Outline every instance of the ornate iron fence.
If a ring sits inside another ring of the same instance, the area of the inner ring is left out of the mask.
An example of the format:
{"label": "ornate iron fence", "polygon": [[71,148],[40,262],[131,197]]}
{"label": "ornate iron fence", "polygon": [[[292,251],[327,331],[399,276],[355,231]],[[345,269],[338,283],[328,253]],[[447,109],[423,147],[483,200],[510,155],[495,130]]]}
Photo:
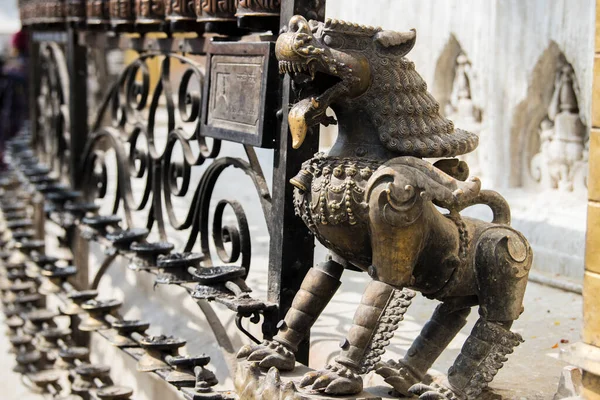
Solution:
{"label": "ornate iron fence", "polygon": [[[176,350],[186,341],[171,337],[148,337],[144,333],[148,326],[143,321],[123,321],[118,315],[119,302],[94,300],[99,280],[117,257],[125,257],[139,270],[155,274],[157,283],[182,286],[206,313],[211,301],[220,302],[236,314],[236,324],[241,332],[258,342],[241,324],[243,317],[261,325],[263,337],[271,339],[313,261],[313,238],[294,214],[292,186],[287,183],[318,148],[318,131],[311,135],[301,150],[291,152],[287,122],[281,117],[294,100],[289,77],[280,80],[274,56],[274,43],[281,27],[295,14],[323,20],[325,3],[321,0],[219,1],[139,0],[22,0],[20,5],[21,17],[30,37],[30,130],[10,142],[12,169],[3,174],[1,203],[6,223],[3,259],[3,298],[20,370],[35,389],[59,396],[65,385],[58,369],[69,371],[71,393],[87,398],[126,398],[132,394],[126,389],[112,385],[106,367],[87,363],[86,332],[97,331],[138,360],[143,370],[153,371],[182,390],[188,398],[227,398],[235,395],[211,390],[215,377],[206,367],[207,357],[179,357]],[[242,170],[255,190],[269,235],[268,298],[254,298],[245,282],[253,253],[244,200],[215,198],[214,189],[223,172],[232,168]],[[88,108],[88,49],[135,50],[136,56],[109,86],[97,110]],[[58,240],[72,251],[72,267],[45,253],[45,218],[62,227]],[[88,278],[87,263],[90,239],[110,249],[96,276]],[[269,185],[255,148],[273,151],[272,181]],[[60,315],[45,309],[45,296],[54,296],[64,303]],[[225,142],[241,143],[244,156],[227,155]],[[298,351],[298,361],[308,363],[308,338]],[[169,242],[172,231],[185,238],[178,249]],[[60,318],[70,319],[70,330],[55,327]],[[234,224],[224,222],[225,212],[233,216]],[[252,31],[269,33],[248,38]]]}

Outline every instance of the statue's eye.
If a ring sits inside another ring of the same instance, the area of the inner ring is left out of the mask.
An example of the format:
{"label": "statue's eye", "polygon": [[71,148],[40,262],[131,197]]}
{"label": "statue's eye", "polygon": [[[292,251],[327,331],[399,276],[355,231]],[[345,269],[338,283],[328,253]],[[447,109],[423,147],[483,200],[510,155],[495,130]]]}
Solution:
{"label": "statue's eye", "polygon": [[343,40],[339,37],[334,36],[330,35],[325,35],[323,38],[324,43],[328,46],[331,47],[341,47],[343,43]]}

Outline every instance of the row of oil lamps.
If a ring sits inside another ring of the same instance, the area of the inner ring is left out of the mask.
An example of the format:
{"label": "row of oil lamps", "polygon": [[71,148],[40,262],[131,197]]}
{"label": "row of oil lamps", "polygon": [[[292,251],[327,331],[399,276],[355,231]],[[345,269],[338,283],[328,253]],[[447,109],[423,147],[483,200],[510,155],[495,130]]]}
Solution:
{"label": "row of oil lamps", "polygon": [[265,31],[277,26],[280,9],[280,0],[19,0],[19,8],[23,25],[31,25],[56,29],[68,22],[91,30],[140,31],[153,31],[167,29],[179,31],[238,33],[247,30]]}
{"label": "row of oil lamps", "polygon": [[[185,340],[170,336],[149,336],[145,334],[150,324],[139,320],[125,320],[117,314],[122,302],[114,299],[99,299],[97,290],[78,290],[70,283],[79,271],[65,260],[46,253],[43,224],[36,220],[40,215],[36,210],[40,205],[45,208],[41,216],[42,220],[50,210],[68,209],[69,202],[81,195],[49,180],[47,168],[39,164],[35,155],[28,147],[28,140],[20,138],[10,142],[11,164],[19,166],[0,173],[0,293],[7,331],[16,363],[15,372],[22,374],[24,382],[34,391],[50,395],[56,399],[129,399],[133,392],[130,388],[115,385],[111,379],[109,366],[90,362],[88,344],[90,332],[96,332],[138,360],[137,370],[147,372],[154,372],[179,389],[190,399],[226,399],[236,396],[225,392],[216,392],[213,387],[218,383],[214,374],[206,367],[210,360],[207,355],[194,356],[180,355],[179,350],[186,344]],[[71,206],[72,213],[83,215],[93,207],[83,203],[80,207]]]}

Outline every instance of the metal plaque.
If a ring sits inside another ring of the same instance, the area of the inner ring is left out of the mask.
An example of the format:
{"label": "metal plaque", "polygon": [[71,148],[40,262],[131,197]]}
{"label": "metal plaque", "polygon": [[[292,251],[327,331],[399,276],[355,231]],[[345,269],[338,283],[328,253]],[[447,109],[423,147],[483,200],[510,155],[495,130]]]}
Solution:
{"label": "metal plaque", "polygon": [[[275,100],[279,83],[273,53],[273,44],[268,42],[254,43],[239,43],[217,42],[212,44],[208,54],[207,79],[205,86],[203,135],[263,147],[274,147],[274,126],[276,111],[276,103],[270,104]],[[271,92],[271,96],[266,95]]]}

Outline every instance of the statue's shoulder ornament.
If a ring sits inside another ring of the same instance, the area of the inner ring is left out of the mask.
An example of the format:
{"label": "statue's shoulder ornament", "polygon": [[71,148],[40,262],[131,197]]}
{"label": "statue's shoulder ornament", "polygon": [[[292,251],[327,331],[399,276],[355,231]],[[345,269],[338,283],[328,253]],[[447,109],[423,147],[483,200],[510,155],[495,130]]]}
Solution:
{"label": "statue's shoulder ornament", "polygon": [[290,182],[296,187],[296,213],[310,222],[309,226],[318,223],[324,225],[337,225],[345,223],[356,225],[362,219],[365,212],[364,194],[367,183],[373,174],[381,165],[380,161],[357,158],[350,158],[328,157],[320,153],[304,163],[301,170]]}

